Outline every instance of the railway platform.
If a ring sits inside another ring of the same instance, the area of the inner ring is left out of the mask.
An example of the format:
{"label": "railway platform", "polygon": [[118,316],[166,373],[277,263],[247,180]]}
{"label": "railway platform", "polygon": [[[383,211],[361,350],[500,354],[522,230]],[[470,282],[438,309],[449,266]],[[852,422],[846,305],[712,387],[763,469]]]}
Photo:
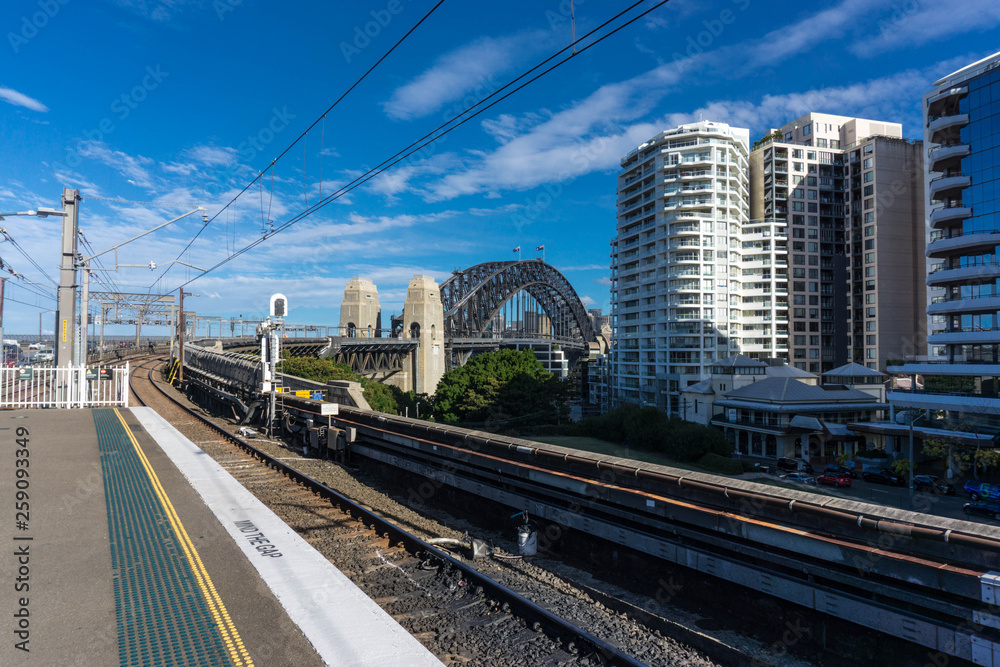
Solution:
{"label": "railway platform", "polygon": [[0,530],[4,556],[0,556],[0,665],[235,665],[439,665],[438,660],[329,562],[237,482],[225,470],[149,408],[65,410],[13,410],[0,412],[0,441],[4,455],[0,483],[0,495],[5,505]]}

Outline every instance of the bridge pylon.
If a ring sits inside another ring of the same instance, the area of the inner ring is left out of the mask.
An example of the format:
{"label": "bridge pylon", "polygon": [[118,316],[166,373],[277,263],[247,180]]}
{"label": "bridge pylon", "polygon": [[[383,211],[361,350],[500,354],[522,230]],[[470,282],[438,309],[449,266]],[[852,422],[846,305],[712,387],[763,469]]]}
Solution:
{"label": "bridge pylon", "polygon": [[418,339],[418,345],[412,357],[411,385],[417,393],[433,394],[445,370],[444,329],[444,314],[439,286],[432,277],[424,275],[415,275],[409,284],[403,312],[403,338]]}

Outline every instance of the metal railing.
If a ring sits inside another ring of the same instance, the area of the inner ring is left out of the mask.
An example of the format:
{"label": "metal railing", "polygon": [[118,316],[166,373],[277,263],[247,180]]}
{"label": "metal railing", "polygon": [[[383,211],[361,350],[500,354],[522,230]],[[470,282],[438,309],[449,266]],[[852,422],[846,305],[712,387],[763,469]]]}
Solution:
{"label": "metal railing", "polygon": [[129,366],[127,362],[123,366],[94,368],[56,368],[36,367],[0,368],[0,408],[20,409],[25,408],[57,408],[128,407],[129,392],[128,387]]}

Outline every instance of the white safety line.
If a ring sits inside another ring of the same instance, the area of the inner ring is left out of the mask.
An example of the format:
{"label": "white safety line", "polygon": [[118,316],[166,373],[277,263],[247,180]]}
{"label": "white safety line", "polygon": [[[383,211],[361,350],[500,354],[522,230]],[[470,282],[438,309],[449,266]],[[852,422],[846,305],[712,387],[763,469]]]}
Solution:
{"label": "white safety line", "polygon": [[395,664],[440,666],[441,662],[342,573],[238,482],[223,468],[150,408],[135,407],[130,410],[199,494],[286,610],[327,664],[382,667]]}

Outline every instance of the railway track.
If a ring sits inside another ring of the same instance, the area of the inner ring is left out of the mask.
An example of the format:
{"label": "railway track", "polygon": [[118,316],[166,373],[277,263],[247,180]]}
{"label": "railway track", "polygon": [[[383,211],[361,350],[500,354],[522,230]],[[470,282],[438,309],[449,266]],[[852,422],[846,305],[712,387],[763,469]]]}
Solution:
{"label": "railway track", "polygon": [[210,421],[159,377],[157,360],[138,360],[129,385],[137,404],[149,405],[217,461],[410,631],[445,664],[508,665],[714,665],[700,654],[623,615],[615,613],[547,571],[504,553],[473,562],[428,544],[427,540],[445,538],[452,544],[469,542],[469,537],[437,524],[358,482],[346,469],[330,462],[297,456],[279,442],[256,439],[249,443],[232,432],[239,427]]}

